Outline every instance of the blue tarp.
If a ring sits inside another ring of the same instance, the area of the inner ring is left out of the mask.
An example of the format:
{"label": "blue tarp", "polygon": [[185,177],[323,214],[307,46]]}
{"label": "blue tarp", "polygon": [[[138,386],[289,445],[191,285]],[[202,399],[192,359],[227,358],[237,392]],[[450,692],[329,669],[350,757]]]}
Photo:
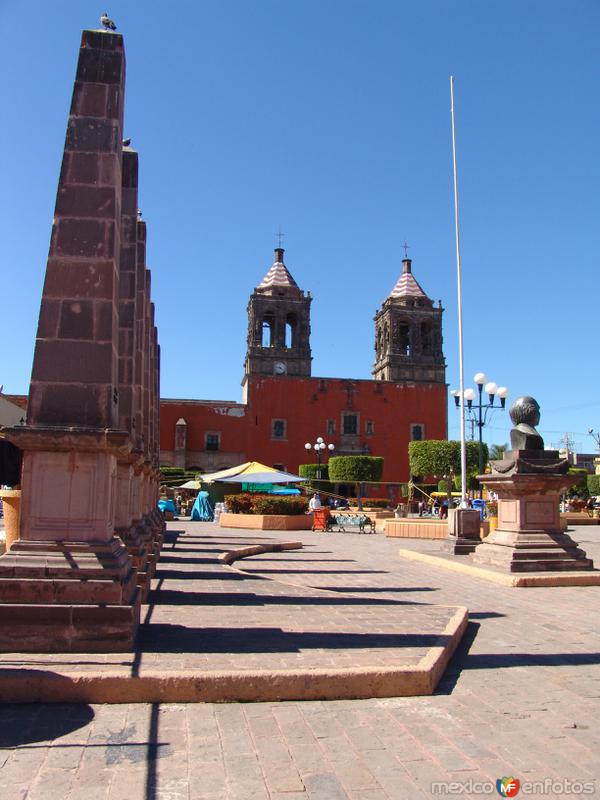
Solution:
{"label": "blue tarp", "polygon": [[171,512],[175,515],[177,511],[176,507],[173,501],[169,499],[162,499],[158,501],[158,507],[161,512],[164,513],[167,511]]}
{"label": "blue tarp", "polygon": [[240,485],[242,486],[242,491],[272,494],[279,495],[298,495],[301,493],[299,489],[279,486],[275,484],[265,483],[254,483],[244,482]]}
{"label": "blue tarp", "polygon": [[212,521],[214,517],[213,509],[210,502],[208,492],[204,491],[200,491],[197,496],[192,509],[191,520],[194,521]]}

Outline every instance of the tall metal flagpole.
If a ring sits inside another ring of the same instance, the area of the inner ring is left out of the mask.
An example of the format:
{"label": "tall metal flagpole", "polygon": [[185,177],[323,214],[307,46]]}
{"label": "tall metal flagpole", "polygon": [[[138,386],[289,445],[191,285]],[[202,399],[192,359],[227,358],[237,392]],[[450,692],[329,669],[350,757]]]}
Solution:
{"label": "tall metal flagpole", "polygon": [[454,108],[454,78],[450,76],[451,109],[452,129],[452,142],[454,185],[455,227],[457,272],[458,309],[459,359],[460,421],[461,467],[461,508],[467,507],[466,492],[466,455],[465,422],[464,379],[463,342],[462,307],[461,266],[459,219],[458,202],[458,192],[456,150],[455,115]]}

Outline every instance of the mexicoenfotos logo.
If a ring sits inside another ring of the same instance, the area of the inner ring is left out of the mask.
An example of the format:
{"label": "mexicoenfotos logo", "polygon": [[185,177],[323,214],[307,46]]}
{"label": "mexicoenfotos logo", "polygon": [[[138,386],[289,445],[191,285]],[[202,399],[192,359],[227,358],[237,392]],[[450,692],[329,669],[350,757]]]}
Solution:
{"label": "mexicoenfotos logo", "polygon": [[520,785],[520,781],[513,776],[507,777],[506,776],[496,780],[496,788],[499,794],[503,797],[507,797],[509,798],[516,797],[519,791]]}

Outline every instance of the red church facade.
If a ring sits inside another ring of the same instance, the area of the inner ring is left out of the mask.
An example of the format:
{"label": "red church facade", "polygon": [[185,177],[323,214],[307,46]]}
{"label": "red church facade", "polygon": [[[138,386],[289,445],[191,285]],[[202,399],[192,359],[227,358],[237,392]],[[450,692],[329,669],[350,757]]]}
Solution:
{"label": "red church facade", "polygon": [[248,348],[245,367],[244,402],[162,399],[160,407],[160,434],[161,463],[207,472],[252,460],[296,472],[299,464],[314,461],[314,452],[304,448],[321,436],[335,447],[333,455],[374,455],[384,457],[383,481],[403,483],[409,480],[408,445],[412,439],[445,439],[447,435],[447,390],[442,349],[441,304],[436,309],[412,275],[410,259],[404,259],[402,275],[375,318],[376,356],[372,380],[311,377],[310,372],[310,294],[299,289],[283,262],[283,249],[277,249],[275,262],[249,300]]}
{"label": "red church facade", "polygon": [[299,464],[314,461],[314,453],[305,451],[305,443],[314,443],[318,435],[334,445],[333,455],[366,454],[384,456],[384,481],[408,481],[408,443],[413,439],[431,438],[443,440],[447,436],[446,386],[438,384],[402,384],[391,382],[330,378],[256,377],[250,378],[248,385],[248,403],[242,404],[207,401],[161,400],[161,462],[212,471],[252,459],[296,473]]}

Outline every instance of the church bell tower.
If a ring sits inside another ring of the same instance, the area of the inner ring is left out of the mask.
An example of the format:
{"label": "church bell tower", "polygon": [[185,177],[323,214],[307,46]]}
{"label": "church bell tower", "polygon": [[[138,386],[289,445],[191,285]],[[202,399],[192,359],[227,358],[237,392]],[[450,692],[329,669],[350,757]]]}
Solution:
{"label": "church bell tower", "polygon": [[375,360],[372,373],[374,379],[398,382],[420,382],[445,383],[445,361],[442,349],[442,310],[441,301],[435,308],[432,300],[427,296],[412,274],[412,259],[404,258],[402,275],[375,315]]}
{"label": "church bell tower", "polygon": [[248,319],[247,353],[245,363],[244,386],[248,377],[256,375],[275,376],[311,377],[310,314],[311,295],[300,289],[284,264],[284,249],[278,246],[275,250],[275,261],[259,285],[251,295],[247,309]]}

